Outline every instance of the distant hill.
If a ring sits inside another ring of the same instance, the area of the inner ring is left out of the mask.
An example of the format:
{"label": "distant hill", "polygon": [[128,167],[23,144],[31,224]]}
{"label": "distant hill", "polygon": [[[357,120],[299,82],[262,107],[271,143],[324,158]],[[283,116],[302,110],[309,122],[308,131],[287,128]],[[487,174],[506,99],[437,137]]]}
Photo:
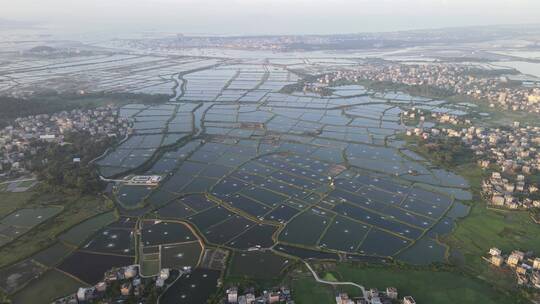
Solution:
{"label": "distant hill", "polygon": [[57,51],[57,49],[49,46],[37,46],[28,50],[27,53],[53,53]]}

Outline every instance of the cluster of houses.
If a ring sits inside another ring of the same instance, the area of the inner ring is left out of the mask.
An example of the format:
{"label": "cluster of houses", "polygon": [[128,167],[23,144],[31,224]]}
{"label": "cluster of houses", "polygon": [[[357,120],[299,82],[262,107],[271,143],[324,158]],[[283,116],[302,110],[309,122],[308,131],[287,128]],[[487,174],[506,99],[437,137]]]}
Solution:
{"label": "cluster of houses", "polygon": [[530,194],[534,194],[537,193],[538,189],[534,184],[527,185],[525,182],[525,176],[522,174],[517,175],[516,181],[514,182],[506,178],[503,178],[499,172],[493,172],[489,178],[483,180],[482,185],[482,194],[486,197],[489,204],[496,207],[502,207],[510,209],[519,209],[540,208],[540,200],[531,198]]}
{"label": "cluster of houses", "polygon": [[367,63],[359,66],[353,70],[344,70],[322,76],[316,81],[323,85],[330,85],[341,81],[354,82],[363,81],[388,82],[411,86],[426,86],[435,87],[456,94],[467,96],[480,101],[486,101],[491,106],[516,111],[524,111],[540,113],[540,89],[532,87],[511,85],[509,79],[503,76],[492,75],[486,71],[485,73],[469,65],[453,63],[434,63],[414,65],[385,62]]}
{"label": "cluster of houses", "polygon": [[427,141],[440,136],[456,137],[462,139],[463,143],[471,149],[480,167],[491,171],[491,175],[482,181],[482,196],[493,206],[514,209],[526,209],[534,207],[540,207],[540,192],[537,186],[529,181],[531,175],[537,174],[540,170],[540,127],[521,126],[519,122],[514,122],[511,127],[503,128],[490,128],[470,126],[466,128],[441,128],[437,127],[427,128],[418,128],[406,131],[408,136],[416,135]]}
{"label": "cluster of houses", "polygon": [[[277,303],[294,304],[290,290],[286,287],[282,287],[278,289],[269,291],[263,291],[261,295],[256,296],[254,289],[247,289],[244,293],[240,293],[238,287],[232,287],[226,290],[226,296],[222,303],[227,304],[262,304]],[[406,296],[401,299],[399,297],[397,289],[394,287],[388,287],[385,292],[380,292],[377,288],[373,288],[366,292],[366,296],[356,297],[349,297],[347,293],[338,293],[335,299],[337,304],[392,304],[396,303],[411,304],[417,304],[412,296]]]}
{"label": "cluster of houses", "polygon": [[526,253],[516,250],[505,256],[499,248],[491,248],[488,254],[488,257],[483,258],[496,267],[509,267],[515,272],[518,285],[531,288],[540,289],[540,257],[534,257],[532,253]]}
{"label": "cluster of houses", "polygon": [[[112,269],[105,273],[103,280],[91,287],[80,287],[76,293],[54,301],[53,304],[70,304],[101,303],[121,303],[126,301],[135,299],[139,303],[146,303],[152,290],[163,290],[179,275],[173,274],[171,270],[166,268],[162,269],[157,276],[149,277],[144,277],[140,275],[140,265],[132,265],[128,266]],[[190,269],[185,269],[179,273],[180,276],[185,273],[189,273]]]}
{"label": "cluster of houses", "polygon": [[538,193],[538,187],[532,183],[528,182],[530,176],[539,172],[540,168],[540,156],[539,152],[540,144],[540,127],[521,127],[519,122],[515,122],[510,128],[469,128],[466,139],[475,155],[481,168],[494,170],[489,178],[485,179],[482,184],[482,194],[492,206],[514,209],[523,208],[540,207],[540,200],[535,199]]}
{"label": "cluster of houses", "polygon": [[239,36],[217,36],[213,37],[207,36],[189,36],[181,34],[177,34],[174,40],[169,37],[150,39],[116,39],[109,42],[112,46],[125,48],[147,50],[151,50],[163,52],[175,52],[179,49],[188,48],[209,48],[232,49],[264,50],[281,51],[285,51],[290,50],[291,45],[296,47],[303,44],[336,43],[336,38],[332,38],[319,36],[247,36],[243,37]]}
{"label": "cluster of houses", "polygon": [[6,127],[0,130],[0,172],[21,171],[28,169],[26,160],[28,156],[38,153],[37,149],[30,144],[36,141],[41,141],[56,142],[62,145],[64,138],[64,134],[71,132],[87,132],[97,140],[103,137],[122,137],[131,132],[131,122],[126,118],[119,116],[117,108],[110,106],[105,106],[89,110],[80,110],[64,111],[49,115],[49,114],[34,115],[15,119],[12,125]]}
{"label": "cluster of houses", "polygon": [[350,298],[347,293],[339,293],[336,297],[336,304],[390,304],[395,303],[412,304],[416,304],[416,302],[412,296],[406,296],[399,300],[398,292],[395,287],[388,287],[384,293],[375,288],[370,289],[364,297],[360,297]]}
{"label": "cluster of houses", "polygon": [[257,296],[253,288],[248,288],[244,293],[240,293],[238,287],[234,286],[226,290],[226,297],[222,303],[229,304],[266,304],[277,303],[294,304],[291,293],[289,288],[285,287],[282,287],[278,289],[268,291],[264,291],[259,295]]}
{"label": "cluster of houses", "polygon": [[[400,113],[400,117],[403,123],[407,124],[407,122],[417,122],[423,125],[424,121],[432,121],[441,124],[445,124],[457,126],[458,125],[470,125],[471,121],[468,119],[464,119],[460,116],[451,114],[436,112],[429,112],[421,110],[415,107],[413,107],[406,111]],[[419,127],[418,132],[422,131]]]}

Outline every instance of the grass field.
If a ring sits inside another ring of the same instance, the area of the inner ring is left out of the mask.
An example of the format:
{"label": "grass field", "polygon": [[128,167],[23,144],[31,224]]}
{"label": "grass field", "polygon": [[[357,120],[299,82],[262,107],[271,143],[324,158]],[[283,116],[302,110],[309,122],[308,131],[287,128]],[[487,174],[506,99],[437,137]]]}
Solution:
{"label": "grass field", "polygon": [[418,303],[434,303],[441,304],[460,303],[464,304],[471,303],[480,303],[487,304],[492,303],[509,304],[513,304],[517,303],[515,298],[498,293],[495,289],[483,281],[471,278],[459,273],[429,270],[400,269],[387,267],[383,268],[363,268],[352,267],[346,264],[341,264],[337,266],[336,271],[340,277],[339,279],[345,281],[351,281],[363,284],[367,287],[376,287],[380,289],[384,289],[390,286],[395,286],[402,295],[412,295],[416,299]]}
{"label": "grass field", "polygon": [[160,263],[159,256],[155,255],[155,259],[151,259],[147,258],[142,261],[141,271],[141,275],[146,276],[151,276],[156,275],[159,273],[160,269]]}
{"label": "grass field", "polygon": [[322,279],[326,281],[335,282],[337,282],[338,281],[334,274],[330,272],[326,272],[328,273],[325,273]]}
{"label": "grass field", "polygon": [[57,270],[50,270],[37,279],[31,282],[23,289],[11,297],[14,304],[41,303],[51,303],[54,299],[68,295],[76,292],[79,287],[83,287],[85,284]]}
{"label": "grass field", "polygon": [[0,192],[0,218],[1,218],[12,212],[29,204],[31,200],[35,193],[33,192]]}
{"label": "grass field", "polygon": [[[349,281],[357,283],[369,288],[375,287],[382,291],[391,286],[397,288],[400,295],[412,295],[420,303],[426,303],[449,304],[454,303],[471,304],[475,303],[490,304],[516,304],[516,298],[495,291],[493,287],[481,280],[475,279],[462,274],[448,271],[437,271],[429,269],[403,269],[391,266],[380,267],[376,266],[354,266],[346,263],[336,265],[332,272],[338,281]],[[359,288],[349,287],[342,287],[335,289],[331,286],[317,283],[311,278],[297,278],[292,280],[293,295],[296,303],[302,304],[315,303],[326,304],[335,303],[334,296],[335,292],[340,291],[348,292],[352,296],[360,296]],[[331,273],[326,271],[323,277]]]}
{"label": "grass field", "polygon": [[24,187],[24,188],[32,186],[36,181],[32,180],[28,181],[25,181],[19,182],[17,186],[20,187]]}
{"label": "grass field", "polygon": [[73,226],[89,218],[113,208],[113,203],[101,197],[88,197],[71,197],[60,203],[55,204],[64,204],[64,210],[55,217],[39,225],[30,231],[9,244],[9,246],[4,246],[0,248],[0,267],[7,265],[31,255],[53,244],[59,234]]}
{"label": "grass field", "polygon": [[8,300],[9,300],[6,294],[4,294],[0,289],[0,303],[9,303]]}
{"label": "grass field", "polygon": [[498,211],[487,209],[483,203],[477,203],[473,207],[468,217],[458,222],[456,230],[443,240],[460,253],[458,257],[451,260],[465,269],[497,285],[498,287],[507,289],[515,286],[515,280],[513,275],[501,275],[500,271],[494,269],[481,259],[481,256],[486,254],[490,247],[497,247],[506,252],[517,249],[525,251],[532,251],[536,253],[540,253],[540,226],[532,221],[528,212],[504,211]]}
{"label": "grass field", "polygon": [[305,278],[298,278],[291,281],[291,286],[293,298],[295,301],[295,303],[302,304],[309,304],[313,303],[322,304],[335,304],[335,298],[333,289],[328,285],[318,284],[313,278],[307,277]]}

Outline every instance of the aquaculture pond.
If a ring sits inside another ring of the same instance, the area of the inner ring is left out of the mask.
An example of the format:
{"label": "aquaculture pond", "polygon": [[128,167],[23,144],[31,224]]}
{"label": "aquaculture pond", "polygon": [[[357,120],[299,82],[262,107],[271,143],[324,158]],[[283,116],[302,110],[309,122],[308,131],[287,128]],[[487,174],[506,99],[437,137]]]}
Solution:
{"label": "aquaculture pond", "polygon": [[171,285],[161,297],[159,302],[163,304],[179,304],[206,303],[212,294],[217,290],[219,276],[221,271],[201,269],[196,269],[189,274],[181,277],[172,285]]}
{"label": "aquaculture pond", "polygon": [[[401,121],[401,113],[414,107],[432,112],[466,115],[475,108],[450,104],[444,101],[411,96],[402,92],[372,92],[358,85],[336,87],[328,97],[299,93],[287,94],[280,92],[280,88],[297,80],[296,76],[279,67],[255,63],[233,64],[183,75],[183,93],[165,104],[148,106],[127,105],[120,111],[133,120],[133,134],[97,162],[103,175],[120,177],[134,170],[141,173],[162,175],[163,180],[154,188],[119,186],[115,193],[118,202],[125,207],[140,208],[140,214],[149,214],[156,219],[155,223],[144,222],[142,229],[142,244],[146,247],[145,260],[149,265],[157,263],[156,253],[150,253],[151,247],[167,244],[170,252],[174,253],[178,244],[197,240],[196,233],[206,245],[218,245],[233,251],[272,249],[288,255],[304,258],[337,258],[337,252],[353,257],[377,258],[394,257],[413,264],[444,261],[447,247],[438,242],[438,236],[448,233],[457,217],[451,214],[462,202],[471,199],[466,180],[453,173],[436,167],[404,147],[398,136],[408,128]],[[103,245],[110,234],[116,236],[119,247],[129,250],[126,236],[112,229],[100,232]],[[108,253],[116,249],[96,248],[99,252]],[[424,122],[420,121],[416,127],[422,127]]]}

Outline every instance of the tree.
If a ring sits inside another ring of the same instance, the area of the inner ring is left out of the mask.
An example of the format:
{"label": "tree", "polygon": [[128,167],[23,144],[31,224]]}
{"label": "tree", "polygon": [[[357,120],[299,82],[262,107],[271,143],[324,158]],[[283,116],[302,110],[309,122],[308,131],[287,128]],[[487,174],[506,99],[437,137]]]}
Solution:
{"label": "tree", "polygon": [[467,147],[463,143],[460,138],[454,137],[438,137],[427,141],[420,141],[419,146],[422,149],[428,154],[436,161],[449,166],[453,166],[470,161],[473,155],[471,150]]}
{"label": "tree", "polygon": [[[31,161],[33,165],[33,169],[37,174],[38,178],[43,182],[42,186],[52,191],[60,191],[63,189],[69,189],[78,191],[83,194],[89,194],[98,192],[102,190],[104,186],[98,175],[96,166],[89,162],[103,153],[108,147],[114,143],[114,139],[107,137],[95,138],[86,132],[77,132],[65,134],[65,144],[50,143],[38,141],[33,143],[34,147],[43,152],[35,155]],[[75,157],[81,158],[81,162],[73,162]]]}

